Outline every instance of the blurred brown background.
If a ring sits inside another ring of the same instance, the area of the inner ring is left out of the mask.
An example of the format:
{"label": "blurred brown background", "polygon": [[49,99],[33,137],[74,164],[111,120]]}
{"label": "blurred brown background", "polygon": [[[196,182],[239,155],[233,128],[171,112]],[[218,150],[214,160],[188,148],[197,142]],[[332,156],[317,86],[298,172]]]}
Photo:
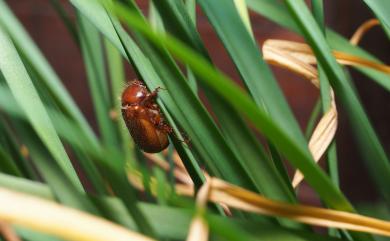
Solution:
{"label": "blurred brown background", "polygon": [[[77,103],[92,125],[96,126],[91,100],[89,94],[83,63],[78,49],[70,37],[66,29],[51,7],[48,0],[8,0],[7,2],[22,22],[54,68]],[[366,173],[364,165],[357,152],[343,111],[340,107],[340,122],[337,135],[341,185],[344,192],[354,201],[372,201],[376,199],[377,194]],[[352,71],[353,77],[365,107],[379,135],[386,150],[390,154],[390,125],[388,125],[390,118],[389,106],[390,94],[364,76]],[[326,5],[326,24],[346,37],[350,37],[360,24],[372,17],[371,13],[361,0],[345,0],[341,1],[324,1]],[[301,126],[305,127],[312,108],[319,93],[310,84],[284,70],[274,69],[277,77]],[[198,21],[198,27],[214,61],[224,72],[237,79],[239,78],[223,47],[204,16],[200,15]],[[301,40],[299,37],[285,30],[257,15],[251,14],[253,28],[258,41],[262,42],[266,39],[271,38]],[[390,63],[390,44],[380,28],[374,28],[364,38],[360,45],[387,63]],[[304,200],[311,202],[314,196],[306,187],[302,193]],[[72,8],[67,1],[62,1],[68,11],[73,12]],[[146,1],[138,1],[143,9],[147,8]],[[129,79],[133,75],[129,73]]]}

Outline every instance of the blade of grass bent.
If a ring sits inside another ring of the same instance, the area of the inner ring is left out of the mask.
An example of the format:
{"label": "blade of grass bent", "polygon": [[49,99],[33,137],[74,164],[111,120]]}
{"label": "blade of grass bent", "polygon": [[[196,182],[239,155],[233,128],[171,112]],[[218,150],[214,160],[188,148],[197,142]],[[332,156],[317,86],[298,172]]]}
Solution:
{"label": "blade of grass bent", "polygon": [[75,171],[53,126],[51,121],[25,69],[13,44],[7,35],[4,29],[0,28],[0,51],[2,55],[0,59],[0,68],[13,94],[21,107],[25,112],[34,128],[53,156],[59,165],[75,186],[81,191],[82,187]]}

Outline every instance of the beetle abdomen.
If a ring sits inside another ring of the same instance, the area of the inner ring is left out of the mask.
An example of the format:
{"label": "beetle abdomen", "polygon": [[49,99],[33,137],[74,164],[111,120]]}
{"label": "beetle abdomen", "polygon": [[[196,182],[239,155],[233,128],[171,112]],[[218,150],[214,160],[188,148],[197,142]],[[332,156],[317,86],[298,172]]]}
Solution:
{"label": "beetle abdomen", "polygon": [[168,139],[168,135],[160,130],[155,128],[155,126],[149,121],[145,119],[136,119],[129,121],[128,125],[127,125],[130,133],[136,143],[143,151],[151,153],[156,153],[161,151],[167,147],[169,143]]}

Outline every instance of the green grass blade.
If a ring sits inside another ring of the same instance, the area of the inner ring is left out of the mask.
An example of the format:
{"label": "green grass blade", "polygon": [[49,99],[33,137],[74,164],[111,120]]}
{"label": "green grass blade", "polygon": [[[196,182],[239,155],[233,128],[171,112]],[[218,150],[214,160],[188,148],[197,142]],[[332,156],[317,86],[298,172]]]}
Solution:
{"label": "green grass blade", "polygon": [[5,117],[1,115],[0,120],[0,145],[2,145],[6,151],[10,156],[17,168],[21,172],[21,176],[34,180],[37,180],[38,178],[36,171],[33,168],[30,162],[22,155],[21,150],[21,146],[18,145],[15,136],[11,131],[10,126],[7,122]]}
{"label": "green grass blade", "polygon": [[40,197],[45,199],[54,200],[54,196],[49,187],[45,184],[38,182],[31,181],[27,179],[22,178],[0,173],[0,186],[3,187],[11,189],[16,191],[25,193]]}
{"label": "green grass blade", "polygon": [[157,0],[153,0],[153,1],[161,16],[165,27],[172,35],[176,36],[184,42],[191,43],[191,45],[203,55],[208,56],[207,50],[206,50],[198,33],[195,28],[194,22],[192,21],[190,16],[186,11],[184,3],[179,1],[169,0],[163,0],[161,1]]}
{"label": "green grass blade", "polygon": [[160,31],[163,32],[165,31],[163,23],[159,13],[158,12],[153,1],[151,1],[149,6],[148,17],[149,21],[151,25],[156,31]]}
{"label": "green grass blade", "polygon": [[[199,3],[217,32],[228,51],[232,59],[239,71],[248,89],[259,108],[263,108],[287,132],[296,137],[296,142],[301,146],[302,150],[306,150],[309,154],[306,141],[275,79],[269,68],[262,58],[261,54],[253,39],[246,29],[232,1],[220,0],[209,1],[205,0],[199,0]],[[225,7],[221,8],[222,4]]]}
{"label": "green grass blade", "polygon": [[50,0],[50,4],[51,4],[53,8],[61,19],[64,24],[68,30],[73,39],[77,46],[78,44],[79,46],[79,37],[77,31],[77,29],[75,25],[66,11],[59,0]]}
{"label": "green grass blade", "polygon": [[196,23],[196,18],[197,20],[196,13],[196,0],[185,0],[185,4],[187,11],[188,15],[189,14],[191,20],[195,25]]}
{"label": "green grass blade", "polygon": [[245,0],[233,0],[238,13],[248,32],[252,37],[254,40],[253,32],[250,20],[248,9]]}
{"label": "green grass blade", "polygon": [[105,145],[113,147],[118,146],[117,133],[109,114],[111,109],[111,98],[109,94],[108,82],[106,78],[105,68],[103,54],[103,49],[99,33],[89,21],[82,15],[78,14],[78,19],[79,33],[81,48],[86,68],[87,75],[95,110],[95,113],[99,127],[99,130]]}
{"label": "green grass blade", "polygon": [[231,114],[237,111],[229,106],[225,106],[223,109],[228,111],[219,113],[220,123],[225,128],[223,130],[229,144],[234,147],[234,150],[237,151],[242,163],[250,177],[252,178],[256,186],[260,192],[269,197],[276,200],[280,200],[295,203],[296,199],[295,195],[286,183],[267,155],[262,145],[258,141],[251,131],[246,125],[242,117],[236,114]]}
{"label": "green grass blade", "polygon": [[323,32],[325,27],[324,15],[324,11],[323,0],[311,0],[312,9],[313,15]]}
{"label": "green grass blade", "polygon": [[126,79],[124,67],[121,54],[115,46],[110,42],[106,39],[104,39],[107,62],[108,69],[111,82],[111,90],[112,102],[114,106],[111,110],[117,114],[117,118],[114,118],[114,121],[117,127],[118,132],[120,135],[121,145],[126,157],[126,160],[134,159],[134,155],[133,151],[134,147],[134,144],[130,137],[127,129],[124,122],[120,117],[121,109],[121,102],[120,97],[126,83]]}
{"label": "green grass blade", "polygon": [[51,235],[46,234],[29,229],[24,228],[19,226],[15,226],[14,229],[19,237],[26,241],[64,241],[59,238],[55,237]]}
{"label": "green grass blade", "polygon": [[[195,27],[197,22],[196,9],[196,0],[186,0],[185,3],[185,7],[189,16],[189,17],[193,23],[193,24]],[[187,78],[191,87],[195,93],[196,92],[198,91],[196,79],[194,75],[190,69],[188,67],[187,70]]]}
{"label": "green grass blade", "polygon": [[13,44],[4,29],[0,29],[0,51],[2,55],[0,59],[0,68],[14,96],[18,103],[25,112],[27,116],[40,138],[45,144],[59,165],[75,186],[81,191],[82,187],[80,182],[74,169],[55,130],[43,104],[39,97],[23,64]]}
{"label": "green grass blade", "polygon": [[0,161],[1,159],[0,170],[3,174],[4,173],[15,176],[20,177],[23,175],[11,158],[11,157],[0,145]]}
{"label": "green grass blade", "polygon": [[[317,64],[319,78],[320,82],[320,90],[321,98],[323,113],[325,114],[331,107],[331,89],[329,81],[320,63]],[[330,144],[326,153],[326,157],[327,161],[329,175],[331,179],[336,186],[339,186],[339,181],[337,164],[336,142],[334,139],[331,144]],[[326,35],[325,26],[324,11],[323,0],[312,0],[312,9],[313,15],[319,26],[324,35],[325,33]],[[339,230],[335,229],[329,229],[328,232],[330,234],[334,234],[334,236],[339,236]]]}
{"label": "green grass blade", "polygon": [[299,28],[295,22],[291,17],[288,12],[285,5],[278,1],[270,0],[246,0],[246,2],[249,8],[254,11],[262,15],[268,19],[286,28],[295,32],[300,32]]}

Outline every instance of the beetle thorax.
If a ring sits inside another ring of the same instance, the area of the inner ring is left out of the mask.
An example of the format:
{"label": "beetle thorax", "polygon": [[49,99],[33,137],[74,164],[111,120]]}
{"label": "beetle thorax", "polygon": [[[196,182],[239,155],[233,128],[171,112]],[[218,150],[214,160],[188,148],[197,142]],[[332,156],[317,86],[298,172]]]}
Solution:
{"label": "beetle thorax", "polygon": [[127,105],[137,105],[145,98],[148,93],[146,87],[138,84],[132,83],[125,89],[122,95],[122,106]]}

